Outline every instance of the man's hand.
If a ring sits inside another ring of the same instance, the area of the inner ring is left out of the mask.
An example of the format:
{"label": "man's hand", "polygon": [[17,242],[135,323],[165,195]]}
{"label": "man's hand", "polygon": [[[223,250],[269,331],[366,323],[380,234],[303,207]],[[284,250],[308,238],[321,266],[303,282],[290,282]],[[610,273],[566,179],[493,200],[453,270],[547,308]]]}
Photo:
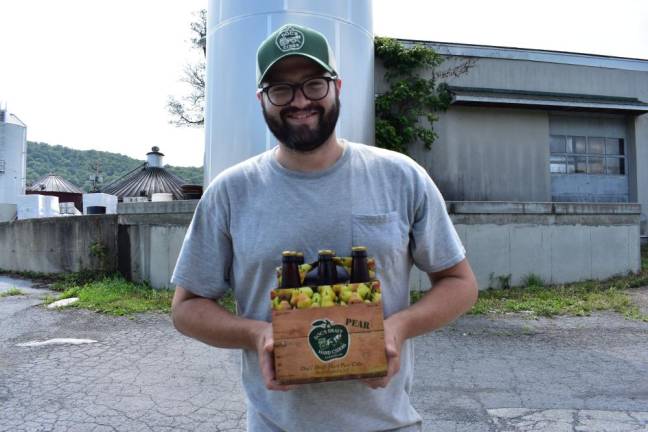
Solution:
{"label": "man's hand", "polygon": [[384,321],[385,348],[387,359],[387,373],[386,377],[368,379],[362,381],[368,386],[373,389],[382,388],[386,387],[390,381],[400,370],[400,352],[404,338],[396,317],[392,316]]}
{"label": "man's hand", "polygon": [[259,360],[259,364],[266,389],[272,390],[285,391],[296,389],[297,385],[282,385],[277,382],[275,378],[274,358],[273,354],[274,344],[272,329],[272,325],[267,322],[265,326],[258,334],[256,343],[256,347]]}
{"label": "man's hand", "polygon": [[474,275],[466,259],[452,267],[429,275],[434,286],[415,304],[392,315],[384,321],[385,342],[388,365],[388,373],[386,377],[363,381],[372,388],[386,387],[393,376],[397,374],[400,369],[400,353],[403,342],[407,339],[430,332],[447,324],[470,309],[477,300],[478,288]]}

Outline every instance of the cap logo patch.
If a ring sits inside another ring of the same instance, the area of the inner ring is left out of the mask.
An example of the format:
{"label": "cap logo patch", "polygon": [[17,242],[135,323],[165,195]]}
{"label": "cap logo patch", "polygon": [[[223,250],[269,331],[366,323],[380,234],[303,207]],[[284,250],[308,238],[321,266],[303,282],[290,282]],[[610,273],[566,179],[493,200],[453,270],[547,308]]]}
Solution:
{"label": "cap logo patch", "polygon": [[303,47],[305,38],[303,33],[297,29],[291,26],[290,26],[285,29],[276,37],[275,42],[277,46],[280,50],[284,52],[301,49]]}

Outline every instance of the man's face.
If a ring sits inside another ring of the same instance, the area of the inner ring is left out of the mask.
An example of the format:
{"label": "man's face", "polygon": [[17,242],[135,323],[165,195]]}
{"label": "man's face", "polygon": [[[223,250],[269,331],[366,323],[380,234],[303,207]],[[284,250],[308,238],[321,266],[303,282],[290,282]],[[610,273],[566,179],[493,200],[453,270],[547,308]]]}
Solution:
{"label": "man's face", "polygon": [[[275,106],[268,99],[267,94],[260,94],[264,118],[270,130],[278,140],[289,148],[302,153],[308,153],[320,147],[331,135],[335,128],[339,114],[339,81],[331,81],[328,85],[328,94],[322,99],[314,101],[306,98],[301,90],[296,89],[293,101],[284,106]],[[308,79],[330,75],[317,64],[301,56],[292,56],[284,59],[272,67],[266,78],[264,86],[281,83],[299,84]]]}

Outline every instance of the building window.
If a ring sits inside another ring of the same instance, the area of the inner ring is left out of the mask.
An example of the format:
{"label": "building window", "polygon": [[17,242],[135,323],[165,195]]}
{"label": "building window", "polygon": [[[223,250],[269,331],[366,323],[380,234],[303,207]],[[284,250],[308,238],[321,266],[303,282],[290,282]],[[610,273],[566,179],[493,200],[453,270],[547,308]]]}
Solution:
{"label": "building window", "polygon": [[4,160],[0,160],[0,174],[6,173],[5,172],[5,162]]}
{"label": "building window", "polygon": [[602,175],[625,175],[625,152],[624,139],[620,138],[558,135],[550,135],[550,173],[555,174],[579,174]]}

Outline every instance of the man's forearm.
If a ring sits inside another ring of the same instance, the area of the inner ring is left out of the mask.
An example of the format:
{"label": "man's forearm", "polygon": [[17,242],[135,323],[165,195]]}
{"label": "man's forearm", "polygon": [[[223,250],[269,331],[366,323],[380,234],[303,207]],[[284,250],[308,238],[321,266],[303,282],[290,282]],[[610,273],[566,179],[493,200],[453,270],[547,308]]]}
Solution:
{"label": "man's forearm", "polygon": [[468,264],[463,262],[466,267],[460,276],[445,276],[435,280],[433,288],[429,291],[415,304],[393,315],[389,318],[400,330],[405,339],[417,336],[438,329],[451,322],[470,309],[477,300],[478,290],[474,276]]}
{"label": "man's forearm", "polygon": [[235,316],[214,301],[206,298],[196,297],[173,303],[172,316],[175,327],[182,333],[212,346],[223,348],[239,348],[253,350],[257,349],[256,340],[268,323]]}

